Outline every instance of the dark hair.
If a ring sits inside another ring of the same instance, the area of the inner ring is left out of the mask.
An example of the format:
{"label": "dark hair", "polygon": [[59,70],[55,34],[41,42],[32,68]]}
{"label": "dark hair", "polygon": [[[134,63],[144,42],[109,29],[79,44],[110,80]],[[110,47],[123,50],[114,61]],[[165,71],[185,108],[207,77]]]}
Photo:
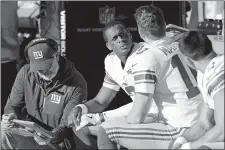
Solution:
{"label": "dark hair", "polygon": [[195,31],[189,31],[185,33],[184,33],[180,40],[179,41],[179,48],[181,52],[182,53],[186,56],[191,58],[192,59],[196,61],[203,59],[206,56],[213,51],[212,44],[208,37],[203,33],[202,33]]}
{"label": "dark hair", "polygon": [[107,38],[105,34],[108,29],[116,25],[120,25],[126,29],[128,31],[126,28],[125,24],[119,21],[112,21],[107,24],[105,26],[103,30],[103,37],[105,42],[107,42]]}
{"label": "dark hair", "polygon": [[152,5],[147,5],[149,6],[142,6],[137,9],[134,15],[136,21],[139,28],[144,33],[150,34],[157,37],[161,37],[165,35],[165,31],[166,25],[163,13],[161,9],[157,7]]}
{"label": "dark hair", "polygon": [[191,11],[191,2],[189,1],[185,1],[185,10],[186,12]]}

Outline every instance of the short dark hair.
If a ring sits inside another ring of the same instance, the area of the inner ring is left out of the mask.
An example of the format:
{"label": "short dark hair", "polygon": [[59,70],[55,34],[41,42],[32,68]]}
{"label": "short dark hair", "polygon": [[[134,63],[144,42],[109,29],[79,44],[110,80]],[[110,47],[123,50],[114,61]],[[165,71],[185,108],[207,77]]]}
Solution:
{"label": "short dark hair", "polygon": [[103,37],[105,42],[107,42],[107,39],[106,34],[105,34],[108,29],[116,25],[120,25],[126,29],[128,31],[124,23],[123,23],[119,21],[112,21],[107,24],[105,26],[103,30]]}
{"label": "short dark hair", "polygon": [[151,5],[145,5],[147,6],[142,6],[138,8],[137,9],[134,15],[136,21],[139,28],[144,32],[148,34],[150,33],[152,35],[157,37],[161,37],[165,35],[165,31],[166,25],[163,13],[161,9],[155,6]]}
{"label": "short dark hair", "polygon": [[191,2],[189,1],[185,1],[185,10],[186,12],[191,11]]}
{"label": "short dark hair", "polygon": [[188,31],[187,33],[186,31],[180,39],[179,42],[179,48],[181,52],[182,53],[186,56],[196,61],[203,59],[206,56],[213,51],[212,44],[208,37],[203,33],[201,33],[197,31]]}

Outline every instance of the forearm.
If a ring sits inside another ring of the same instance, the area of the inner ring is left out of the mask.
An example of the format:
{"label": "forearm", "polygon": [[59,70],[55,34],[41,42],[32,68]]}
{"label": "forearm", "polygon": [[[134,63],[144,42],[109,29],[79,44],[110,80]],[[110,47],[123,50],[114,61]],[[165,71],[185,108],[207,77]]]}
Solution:
{"label": "forearm", "polygon": [[126,119],[128,123],[133,124],[138,124],[144,122],[145,119],[147,115],[148,111],[144,110],[141,112],[140,113],[136,112],[138,110],[133,110],[135,111],[130,111],[130,114],[129,112]]}
{"label": "forearm", "polygon": [[23,106],[14,106],[13,102],[9,99],[8,100],[8,101],[4,109],[4,114],[14,113],[17,119],[19,119],[19,118],[22,114],[22,108],[25,106],[21,107]]}
{"label": "forearm", "polygon": [[133,105],[133,102],[129,103],[116,109],[103,112],[104,118],[106,120],[114,119],[114,118],[127,116],[131,110]]}
{"label": "forearm", "polygon": [[97,101],[99,100],[94,99],[90,100],[83,104],[88,108],[88,113],[100,113],[104,111],[107,107],[109,105],[102,104]]}
{"label": "forearm", "polygon": [[187,141],[192,142],[197,140],[206,133],[207,130],[202,127],[200,122],[198,122],[192,126],[187,133],[186,132],[185,138]]}
{"label": "forearm", "polygon": [[215,126],[209,130],[200,138],[196,141],[191,143],[190,146],[192,149],[196,149],[200,148],[201,145],[205,143],[212,142],[214,142],[221,141],[221,137],[223,141],[224,139],[224,128],[222,128],[218,126]]}
{"label": "forearm", "polygon": [[4,109],[4,113],[6,114],[13,113],[19,118],[21,116],[21,112],[24,107],[25,107],[24,86],[24,71],[26,66],[22,67],[18,73],[12,88],[11,92],[7,101],[7,103]]}
{"label": "forearm", "polygon": [[198,122],[191,127],[185,136],[186,139],[190,142],[196,141],[197,140],[204,135],[207,131],[208,130],[213,127],[212,123],[210,121],[213,116],[213,111],[210,109],[209,108],[207,104],[204,104],[201,109],[200,112],[198,120]]}
{"label": "forearm", "polygon": [[131,110],[127,116],[126,121],[131,124],[138,124],[143,122],[146,117],[148,112],[152,105],[153,100],[152,99],[152,94],[144,94],[136,93],[135,100]]}

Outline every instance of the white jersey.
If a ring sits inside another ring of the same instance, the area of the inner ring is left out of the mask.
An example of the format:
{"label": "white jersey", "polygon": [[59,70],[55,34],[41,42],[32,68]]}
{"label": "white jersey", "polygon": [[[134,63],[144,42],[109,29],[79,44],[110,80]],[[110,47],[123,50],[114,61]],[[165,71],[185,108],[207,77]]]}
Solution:
{"label": "white jersey", "polygon": [[184,59],[183,55],[181,55],[178,47],[178,42],[173,42],[173,39],[169,38],[164,38],[154,42],[149,46],[145,46],[150,49],[148,53],[154,57],[153,61],[157,62],[155,66],[157,66],[155,71],[156,73],[157,83],[155,87],[151,87],[155,89],[154,98],[156,101],[156,103],[163,115],[168,121],[169,124],[176,127],[189,127],[193,125],[197,121],[198,111],[198,106],[204,101],[197,86],[196,78],[197,74],[195,70],[191,69],[186,63]]}
{"label": "white jersey", "polygon": [[224,89],[224,55],[220,55],[211,60],[206,69],[204,73],[204,74],[199,71],[198,72],[198,85],[201,91],[204,98],[204,102],[212,109],[214,109],[214,102],[213,98],[216,93]]}
{"label": "white jersey", "polygon": [[[153,83],[154,85],[155,79],[155,75],[151,72],[147,70],[143,69],[140,68],[143,62],[139,63],[142,55],[142,51],[144,51],[145,50],[141,48],[144,46],[141,42],[137,44],[135,43],[132,49],[132,51],[130,55],[127,59],[124,69],[121,64],[121,61],[117,55],[113,52],[107,55],[105,59],[105,66],[106,76],[103,83],[103,86],[114,90],[118,92],[121,87],[131,98],[133,102],[135,99],[135,94],[136,92],[145,93],[151,93],[154,91],[149,91],[152,89],[148,86],[152,86],[148,83]],[[158,113],[158,111],[157,107],[153,101],[152,107],[149,112],[150,113]]]}
{"label": "white jersey", "polygon": [[112,81],[105,81],[103,85],[107,87],[118,91],[120,86],[130,95],[133,100],[136,92],[145,93],[151,93],[160,111],[169,124],[175,127],[189,127],[195,123],[197,118],[198,112],[197,108],[202,101],[202,98],[198,89],[196,80],[192,73],[194,72],[184,63],[183,58],[180,54],[178,54],[179,51],[177,43],[173,43],[173,39],[164,38],[154,42],[150,46],[144,43],[140,43],[137,47],[128,58],[124,69],[122,69],[121,62],[117,56],[113,53],[108,55],[105,60],[105,65],[106,73],[111,77]]}

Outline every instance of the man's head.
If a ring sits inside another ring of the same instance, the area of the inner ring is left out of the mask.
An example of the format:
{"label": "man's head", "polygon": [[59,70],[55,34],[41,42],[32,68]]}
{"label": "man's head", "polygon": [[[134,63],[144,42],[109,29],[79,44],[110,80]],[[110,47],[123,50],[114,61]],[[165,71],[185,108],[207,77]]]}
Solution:
{"label": "man's head", "polygon": [[106,45],[109,50],[113,50],[117,56],[127,56],[131,50],[132,44],[132,37],[130,33],[126,28],[124,24],[118,21],[113,21],[106,25],[104,29],[103,30],[103,37],[106,43]]}
{"label": "man's head", "polygon": [[179,48],[182,54],[185,56],[194,63],[197,68],[199,68],[197,61],[198,62],[202,60],[209,59],[212,58],[209,56],[214,55],[215,55],[215,52],[213,51],[212,44],[208,37],[204,34],[196,31],[189,31],[184,33],[179,42]]}
{"label": "man's head", "polygon": [[165,32],[166,24],[163,13],[161,9],[155,6],[151,5],[147,6],[142,6],[137,9],[134,15],[135,19],[137,23],[139,33],[141,37],[145,42],[147,37],[147,39],[151,38],[152,40],[161,38],[165,36]]}
{"label": "man's head", "polygon": [[57,73],[59,68],[58,59],[58,53],[57,51],[58,47],[57,43],[54,40],[50,39],[42,38],[38,38],[33,40],[26,46],[25,54],[29,60],[30,66],[30,71],[33,72],[37,72],[39,76],[40,76],[47,80],[51,80]]}
{"label": "man's head", "polygon": [[186,14],[185,18],[186,16],[186,20],[187,26],[190,22],[192,9],[191,2],[189,1],[185,1],[185,8]]}

